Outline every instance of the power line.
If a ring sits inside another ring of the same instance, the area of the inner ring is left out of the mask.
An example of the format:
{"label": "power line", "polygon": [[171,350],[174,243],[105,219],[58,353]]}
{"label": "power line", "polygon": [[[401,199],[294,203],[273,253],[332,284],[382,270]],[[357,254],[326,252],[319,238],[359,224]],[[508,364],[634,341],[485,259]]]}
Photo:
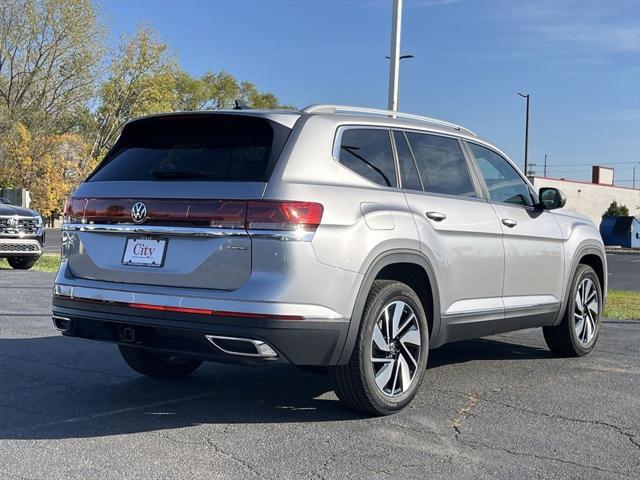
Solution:
{"label": "power line", "polygon": [[[558,164],[548,164],[549,167],[561,167],[584,166],[593,166],[595,162],[587,162],[585,163],[578,163],[564,164],[566,163]],[[629,164],[633,165],[638,163],[638,161],[632,161],[626,162],[601,162],[597,165],[622,165]]]}
{"label": "power line", "polygon": [[634,148],[613,149],[607,150],[597,150],[599,151],[594,150],[586,152],[573,152],[558,154],[550,154],[550,156],[556,157],[560,157],[580,155],[587,155],[597,153],[611,153],[629,151],[635,151],[640,149],[636,147]]}

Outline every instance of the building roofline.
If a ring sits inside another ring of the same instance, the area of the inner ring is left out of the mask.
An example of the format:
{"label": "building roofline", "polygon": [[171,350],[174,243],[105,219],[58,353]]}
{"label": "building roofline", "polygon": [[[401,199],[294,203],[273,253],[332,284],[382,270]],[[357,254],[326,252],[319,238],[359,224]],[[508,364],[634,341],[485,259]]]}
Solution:
{"label": "building roofline", "polygon": [[611,185],[595,183],[586,181],[570,180],[562,178],[548,177],[533,175],[535,176],[528,176],[528,178],[533,179],[542,179],[558,181],[570,183],[599,186],[602,187],[614,188],[634,191],[640,193],[640,189],[630,187]]}

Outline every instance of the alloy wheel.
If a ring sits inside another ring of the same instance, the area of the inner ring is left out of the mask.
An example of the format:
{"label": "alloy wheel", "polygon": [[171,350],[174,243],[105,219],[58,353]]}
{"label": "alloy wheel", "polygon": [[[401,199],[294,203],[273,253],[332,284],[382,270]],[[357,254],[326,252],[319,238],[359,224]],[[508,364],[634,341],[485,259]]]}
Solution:
{"label": "alloy wheel", "polygon": [[371,360],[377,386],[384,395],[391,397],[396,397],[407,391],[415,378],[420,363],[421,341],[420,325],[413,309],[406,303],[402,301],[393,301],[386,305],[383,309],[375,323],[371,342]]}
{"label": "alloy wheel", "polygon": [[584,278],[578,286],[576,293],[574,310],[575,326],[575,333],[580,343],[587,344],[592,340],[595,334],[599,312],[599,301],[597,289],[591,278]]}

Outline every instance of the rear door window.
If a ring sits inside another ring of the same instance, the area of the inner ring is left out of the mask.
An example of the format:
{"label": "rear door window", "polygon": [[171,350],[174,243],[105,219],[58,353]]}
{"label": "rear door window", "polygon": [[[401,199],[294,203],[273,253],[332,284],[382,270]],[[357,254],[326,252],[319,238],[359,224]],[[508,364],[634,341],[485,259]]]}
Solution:
{"label": "rear door window", "polygon": [[342,131],[339,149],[339,160],[341,164],[370,181],[379,185],[393,187],[397,187],[397,178],[389,131],[385,129],[359,128],[349,128]]}
{"label": "rear door window", "polygon": [[194,180],[256,182],[266,181],[275,158],[279,154],[290,129],[257,117],[225,115],[162,116],[136,121],[126,126],[119,140],[93,174],[88,181]]}
{"label": "rear door window", "polygon": [[416,161],[424,187],[424,192],[469,197],[477,197],[467,162],[457,139],[435,135],[411,132],[407,132],[407,137]]}

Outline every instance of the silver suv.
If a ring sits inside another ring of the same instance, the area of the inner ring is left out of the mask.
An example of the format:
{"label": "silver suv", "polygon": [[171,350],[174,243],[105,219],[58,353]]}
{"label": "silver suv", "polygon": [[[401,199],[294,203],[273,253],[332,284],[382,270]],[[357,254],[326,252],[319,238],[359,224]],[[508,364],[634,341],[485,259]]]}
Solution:
{"label": "silver suv", "polygon": [[586,217],[561,209],[566,201],[558,189],[544,188],[537,192],[503,152],[463,127],[430,118],[355,107],[315,105],[298,112],[241,110],[158,115],[130,121],[103,161],[66,203],[63,231],[63,260],[55,282],[53,321],[64,335],[117,343],[125,362],[139,373],[159,377],[179,377],[191,373],[205,360],[259,365],[281,362],[330,373],[338,397],[353,408],[376,414],[390,414],[409,404],[424,377],[429,349],[454,341],[539,326],[550,349],[561,356],[582,356],[595,348],[606,293],[607,269],[603,245],[597,227]]}

